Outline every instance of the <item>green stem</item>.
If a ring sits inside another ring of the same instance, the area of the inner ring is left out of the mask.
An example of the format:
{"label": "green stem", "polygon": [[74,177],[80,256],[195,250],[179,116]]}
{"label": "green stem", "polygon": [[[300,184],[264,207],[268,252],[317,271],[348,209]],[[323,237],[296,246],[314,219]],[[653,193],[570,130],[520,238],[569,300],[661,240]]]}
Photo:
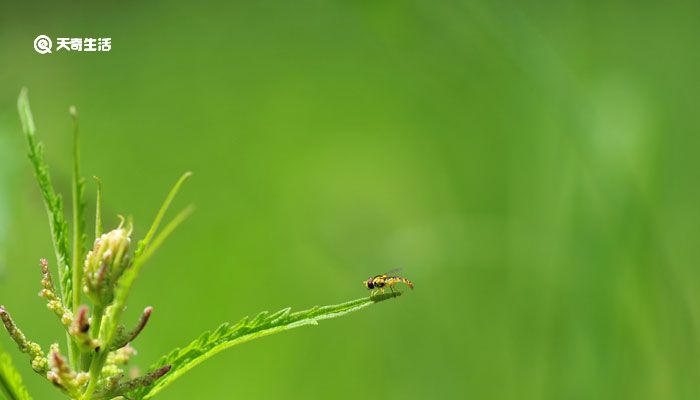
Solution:
{"label": "green stem", "polygon": [[[90,334],[92,338],[99,338],[99,334],[104,316],[104,307],[98,306],[100,305],[95,305],[94,307],[91,327],[90,328]],[[93,357],[93,352],[87,352],[82,354],[81,361],[81,371],[88,371],[91,365]]]}
{"label": "green stem", "polygon": [[[77,112],[74,106],[69,109],[73,120],[73,169],[72,192],[73,231],[72,274],[72,310],[75,316],[80,305],[80,297],[82,282],[82,274],[81,261],[83,257],[84,248],[83,243],[83,210],[82,203],[83,185],[80,175],[79,158],[80,154],[79,149],[79,135],[77,117]],[[70,363],[73,369],[77,369],[80,358],[80,351],[75,341],[69,340],[69,356]]]}
{"label": "green stem", "polygon": [[90,400],[96,388],[102,368],[106,359],[108,352],[107,346],[103,346],[98,353],[93,356],[89,371],[90,378],[88,386],[85,391],[83,395],[82,400]]}
{"label": "green stem", "polygon": [[[89,400],[94,392],[103,366],[106,359],[109,347],[107,343],[102,343],[98,352],[90,357],[91,359],[89,363],[89,372],[90,378],[88,386],[83,396],[83,400]],[[90,329],[92,337],[96,337],[101,340],[104,340],[100,336],[100,332],[104,315],[104,307],[97,305],[95,305],[93,316],[93,321]]]}
{"label": "green stem", "polygon": [[96,204],[95,227],[95,239],[99,238],[102,234],[103,230],[102,225],[101,206],[102,198],[102,188],[101,181],[98,177],[94,177],[96,181],[97,185]]}
{"label": "green stem", "polygon": [[94,308],[91,328],[91,334],[93,338],[99,338],[102,323],[105,309],[99,305],[95,305]]}
{"label": "green stem", "polygon": [[78,363],[80,359],[80,351],[76,343],[73,338],[67,330],[66,332],[66,340],[67,346],[69,350],[69,362],[74,369],[73,364],[77,367]]}

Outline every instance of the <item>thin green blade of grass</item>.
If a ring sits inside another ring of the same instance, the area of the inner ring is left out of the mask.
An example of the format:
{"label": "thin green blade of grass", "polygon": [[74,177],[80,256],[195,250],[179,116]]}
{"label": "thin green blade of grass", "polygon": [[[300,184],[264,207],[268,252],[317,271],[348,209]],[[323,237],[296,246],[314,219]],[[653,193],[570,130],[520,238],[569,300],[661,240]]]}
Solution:
{"label": "thin green blade of grass", "polygon": [[339,317],[359,310],[381,301],[399,296],[401,292],[394,292],[372,297],[366,297],[335,305],[318,306],[305,310],[292,313],[290,307],[271,314],[265,311],[260,313],[251,320],[246,317],[234,325],[224,323],[212,332],[206,332],[186,346],[182,348],[175,349],[150,368],[154,370],[169,365],[171,366],[170,372],[160,379],[152,386],[138,389],[132,393],[134,398],[138,400],[151,398],[182,375],[199,364],[226,349],[255,339],[306,325],[317,325],[319,321]]}
{"label": "thin green blade of grass", "polygon": [[0,347],[0,398],[5,398],[8,400],[32,400],[32,399],[22,381],[21,376],[15,368],[9,355]]}
{"label": "thin green blade of grass", "polygon": [[35,133],[36,129],[31,111],[26,87],[21,91],[18,101],[18,109],[22,127],[28,146],[28,155],[34,170],[34,174],[42,194],[49,221],[52,240],[57,261],[57,267],[62,299],[68,308],[72,308],[72,302],[71,269],[68,239],[68,226],[64,214],[62,197],[56,193],[51,182],[48,167],[44,159],[42,145],[36,142]]}

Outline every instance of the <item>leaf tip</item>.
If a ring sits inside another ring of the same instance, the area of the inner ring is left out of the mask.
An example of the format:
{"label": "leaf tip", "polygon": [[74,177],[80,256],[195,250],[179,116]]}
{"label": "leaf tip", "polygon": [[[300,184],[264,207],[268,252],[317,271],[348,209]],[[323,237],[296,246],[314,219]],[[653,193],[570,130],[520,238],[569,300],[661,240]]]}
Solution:
{"label": "leaf tip", "polygon": [[176,186],[182,185],[185,181],[186,181],[193,175],[192,171],[186,171],[180,178],[176,184]]}
{"label": "leaf tip", "polygon": [[18,99],[18,104],[21,104],[27,101],[28,97],[28,88],[25,86],[24,86],[20,89],[20,93]]}

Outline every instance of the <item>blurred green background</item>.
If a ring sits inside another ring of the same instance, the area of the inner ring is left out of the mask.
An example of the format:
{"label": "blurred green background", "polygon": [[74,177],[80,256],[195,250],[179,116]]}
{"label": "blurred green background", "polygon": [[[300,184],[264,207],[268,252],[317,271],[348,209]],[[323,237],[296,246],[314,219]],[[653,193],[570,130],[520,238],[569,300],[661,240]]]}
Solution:
{"label": "blurred green background", "polygon": [[[199,366],[163,392],[160,399],[323,398],[632,399],[697,399],[700,395],[700,116],[698,112],[700,81],[700,4],[692,2],[464,2],[400,1],[198,2],[0,2],[0,298],[27,334],[45,346],[63,335],[40,298],[38,258],[52,255],[45,212],[26,157],[15,104],[21,86],[28,86],[38,129],[58,189],[70,194],[70,104],[80,111],[84,174],[103,179],[107,222],[117,224],[116,214],[133,215],[141,237],[171,184],[186,170],[195,172],[176,205],[196,204],[197,210],[144,270],[131,299],[128,317],[134,319],[146,304],[155,306],[154,318],[137,343],[137,364],[144,368],[173,347],[187,343],[205,329],[265,310],[335,303],[367,295],[360,280],[398,266],[417,285],[413,293],[346,317],[236,347]],[[113,38],[112,52],[35,54],[31,42],[38,35]],[[10,350],[36,399],[59,398],[55,390],[36,376],[3,332],[0,342]],[[88,181],[88,202],[94,202],[94,182]]]}

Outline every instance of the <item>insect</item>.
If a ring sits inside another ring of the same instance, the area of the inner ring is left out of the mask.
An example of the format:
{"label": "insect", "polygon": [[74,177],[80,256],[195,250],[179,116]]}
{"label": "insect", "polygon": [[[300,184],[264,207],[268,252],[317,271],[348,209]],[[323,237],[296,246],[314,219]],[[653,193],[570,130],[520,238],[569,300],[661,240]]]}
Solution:
{"label": "insect", "polygon": [[394,291],[393,286],[397,284],[402,282],[412,289],[413,289],[414,285],[411,281],[404,277],[388,275],[392,272],[394,272],[397,270],[394,270],[387,273],[370,277],[365,281],[363,283],[367,289],[371,290],[370,297],[374,295],[378,290],[383,294],[386,287],[388,287],[393,293]]}

